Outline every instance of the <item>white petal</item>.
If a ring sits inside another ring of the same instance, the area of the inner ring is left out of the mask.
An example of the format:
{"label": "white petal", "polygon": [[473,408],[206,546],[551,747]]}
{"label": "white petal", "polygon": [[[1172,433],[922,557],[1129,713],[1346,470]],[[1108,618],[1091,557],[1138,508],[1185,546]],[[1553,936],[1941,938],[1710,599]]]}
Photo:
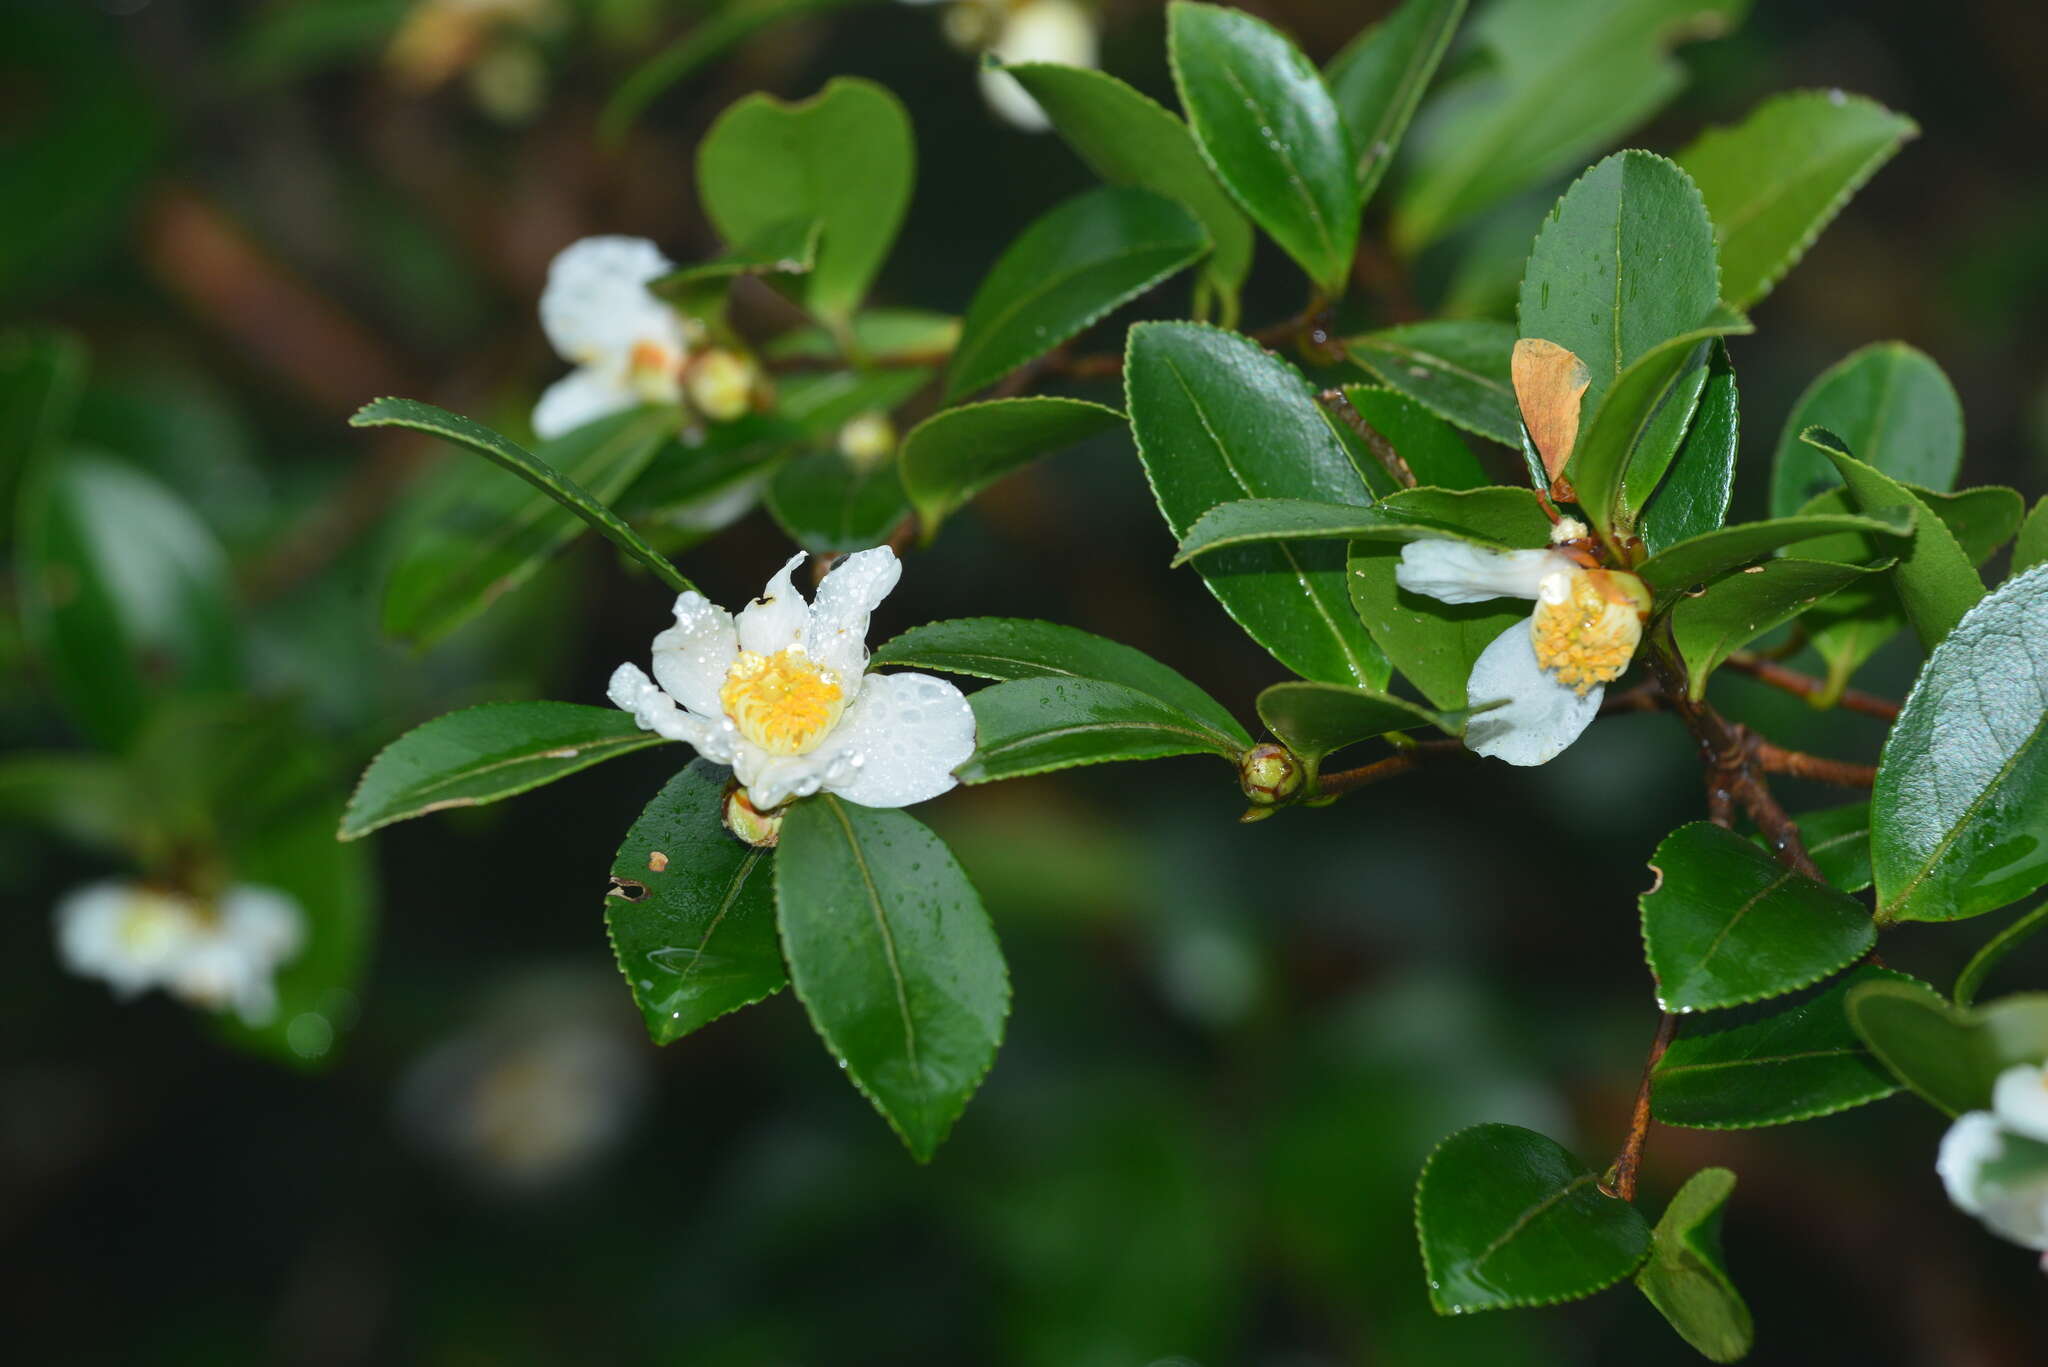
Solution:
{"label": "white petal", "polygon": [[956,786],[953,771],[972,755],[975,745],[975,719],[964,695],[952,684],[922,673],[872,674],[827,743],[847,757],[846,773],[828,773],[825,786],[849,801],[871,807],[900,807],[927,800]]}
{"label": "white petal", "polygon": [[792,584],[792,574],[808,557],[800,551],[791,557],[770,581],[760,597],[741,609],[735,618],[740,648],[766,656],[802,642],[810,611],[802,595]]}
{"label": "white petal", "polygon": [[576,241],[554,258],[540,302],[541,325],[558,354],[576,365],[611,362],[622,374],[634,345],[644,341],[664,346],[680,358],[687,349],[683,325],[673,310],[647,290],[648,283],[670,272],[674,267],[652,242],[633,237],[601,236]]}
{"label": "white petal", "polygon": [[765,811],[791,800],[812,795],[825,786],[828,776],[835,772],[851,773],[848,756],[828,739],[827,746],[803,755],[774,756],[742,739],[733,762],[735,774],[748,793],[749,800],[758,808]]}
{"label": "white petal", "polygon": [[640,400],[620,377],[623,372],[608,368],[581,366],[552,384],[543,392],[533,411],[531,422],[536,435],[543,440],[551,440],[596,420],[636,406]]}
{"label": "white petal", "polygon": [[306,939],[305,915],[296,900],[277,889],[255,885],[239,885],[226,891],[217,907],[223,933],[236,942],[252,960],[272,967],[288,962],[298,954]]}
{"label": "white petal", "polygon": [[1526,621],[1517,621],[1495,638],[1477,658],[1468,680],[1468,701],[1474,705],[1505,698],[1507,704],[1471,718],[1465,733],[1465,745],[1474,751],[1521,767],[1545,764],[1576,740],[1598,713],[1604,689],[1595,686],[1583,696],[1559,682],[1537,662]]}
{"label": "white petal", "polygon": [[2018,1063],[2001,1072],[1994,1085],[1993,1109],[1999,1122],[2009,1131],[2048,1144],[2048,1068]]}
{"label": "white petal", "polygon": [[1425,539],[1405,544],[1395,575],[1398,585],[1407,591],[1455,604],[1475,603],[1501,597],[1538,598],[1544,577],[1561,570],[1576,568],[1568,558],[1546,549],[1496,551],[1449,539]]}
{"label": "white petal", "polygon": [[731,763],[736,735],[729,722],[715,722],[685,711],[633,664],[622,664],[614,673],[608,685],[608,697],[617,706],[634,714],[636,724],[667,739],[691,745],[705,758],[721,763]]}
{"label": "white petal", "polygon": [[702,594],[693,591],[679,595],[674,606],[675,625],[656,635],[652,649],[652,670],[662,689],[685,708],[708,720],[722,716],[719,693],[739,646],[731,614],[707,601]]}
{"label": "white petal", "polygon": [[[990,49],[993,56],[1006,65],[1041,61],[1091,69],[1099,64],[1097,31],[1091,13],[1072,0],[1028,0],[1010,12]],[[984,96],[998,114],[1026,131],[1043,131],[1051,124],[1035,101],[1008,74],[984,69],[979,74]]]}
{"label": "white petal", "polygon": [[807,653],[821,665],[838,673],[851,697],[858,693],[867,664],[866,638],[873,609],[892,591],[901,577],[901,563],[891,548],[883,546],[857,552],[840,561],[820,584],[809,617],[805,641]]}
{"label": "white petal", "polygon": [[1981,1171],[1986,1164],[1997,1159],[2003,1151],[2003,1138],[1996,1117],[1985,1111],[1972,1111],[1958,1117],[1945,1134],[1938,1150],[1936,1168],[1952,1203],[1962,1210],[1973,1215],[1982,1212],[1979,1190]]}
{"label": "white petal", "polygon": [[120,997],[132,996],[162,982],[171,966],[183,953],[197,931],[197,921],[187,900],[130,882],[111,880],[90,885],[65,896],[55,911],[55,929],[59,959],[70,973],[105,980]]}

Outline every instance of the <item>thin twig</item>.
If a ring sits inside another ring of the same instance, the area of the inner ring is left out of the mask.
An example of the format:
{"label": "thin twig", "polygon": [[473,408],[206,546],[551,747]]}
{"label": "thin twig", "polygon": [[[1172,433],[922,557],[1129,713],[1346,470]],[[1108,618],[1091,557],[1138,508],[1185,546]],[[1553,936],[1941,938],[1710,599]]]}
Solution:
{"label": "thin twig", "polygon": [[1623,1148],[1606,1176],[1599,1185],[1603,1194],[1625,1201],[1634,1201],[1652,1115],[1651,1104],[1652,1076],[1673,1038],[1677,1019],[1673,1013],[1663,1012],[1647,1056],[1631,1115],[1630,1126]]}
{"label": "thin twig", "polygon": [[1873,766],[1827,758],[1800,751],[1785,749],[1752,734],[1748,740],[1751,757],[1759,768],[1768,773],[1778,773],[1849,788],[1869,789],[1874,786],[1877,769]]}
{"label": "thin twig", "polygon": [[1358,768],[1319,776],[1313,795],[1317,798],[1331,798],[1399,775],[1421,766],[1430,759],[1471,754],[1460,740],[1421,740],[1395,754]]}
{"label": "thin twig", "polygon": [[1415,488],[1417,479],[1412,469],[1388,439],[1365,419],[1339,387],[1321,390],[1317,397],[1325,408],[1360,439],[1396,483],[1405,488]]}
{"label": "thin twig", "polygon": [[[1735,652],[1726,659],[1726,665],[1737,672],[1810,700],[1828,696],[1831,687],[1826,681],[1795,671],[1763,656],[1747,652]],[[1853,689],[1843,689],[1833,705],[1890,721],[1898,719],[1901,705],[1895,701]]]}

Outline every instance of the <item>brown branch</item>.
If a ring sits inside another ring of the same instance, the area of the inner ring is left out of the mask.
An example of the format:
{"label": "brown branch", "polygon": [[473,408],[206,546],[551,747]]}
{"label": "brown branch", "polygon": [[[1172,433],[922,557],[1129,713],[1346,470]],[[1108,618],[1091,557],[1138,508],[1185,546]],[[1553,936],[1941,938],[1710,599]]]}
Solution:
{"label": "brown branch", "polygon": [[1872,766],[1822,757],[1800,751],[1784,749],[1752,733],[1748,739],[1750,755],[1755,764],[1766,773],[1780,773],[1795,777],[1851,788],[1870,789],[1874,784],[1877,770]]}
{"label": "brown branch", "polygon": [[[1788,668],[1771,659],[1749,652],[1735,652],[1724,661],[1729,668],[1809,700],[1826,697],[1830,689],[1826,681]],[[1854,689],[1843,689],[1832,705],[1894,722],[1900,714],[1900,703]]]}
{"label": "brown branch", "polygon": [[1363,443],[1397,484],[1405,488],[1415,488],[1417,479],[1411,467],[1387,438],[1369,423],[1350,401],[1340,387],[1321,390],[1317,397],[1325,408]]}
{"label": "brown branch", "polygon": [[1673,1038],[1677,1019],[1673,1013],[1663,1012],[1647,1056],[1631,1115],[1630,1126],[1623,1148],[1599,1186],[1603,1194],[1625,1201],[1634,1201],[1652,1115],[1651,1106],[1652,1076]]}
{"label": "brown branch", "polygon": [[1471,754],[1460,740],[1421,740],[1394,754],[1359,768],[1319,776],[1311,797],[1318,799],[1334,797],[1403,774],[1421,766],[1430,759]]}

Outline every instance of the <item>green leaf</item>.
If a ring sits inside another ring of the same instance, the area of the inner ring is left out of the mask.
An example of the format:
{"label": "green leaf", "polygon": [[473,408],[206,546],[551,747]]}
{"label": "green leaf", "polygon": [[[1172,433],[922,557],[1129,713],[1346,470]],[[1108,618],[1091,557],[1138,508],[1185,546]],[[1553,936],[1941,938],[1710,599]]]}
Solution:
{"label": "green leaf", "polygon": [[673,304],[688,317],[703,318],[722,313],[725,295],[733,280],[742,276],[799,276],[815,270],[824,223],[815,217],[773,224],[708,261],[684,266],[648,284],[649,292]]}
{"label": "green leaf", "polygon": [[2048,925],[2048,903],[2044,903],[2024,913],[2004,928],[1974,954],[1959,974],[1953,990],[1954,1000],[1959,1007],[1968,1007],[1974,1001],[1977,991],[1991,971],[2013,951]]}
{"label": "green leaf", "polygon": [[692,591],[694,585],[603,503],[567,477],[500,434],[476,422],[419,401],[399,398],[380,398],[364,406],[349,421],[355,427],[398,426],[426,432],[465,447],[519,476],[583,519],[676,592]]}
{"label": "green leaf", "polygon": [[612,95],[599,116],[598,133],[602,141],[616,148],[647,108],[666,91],[707,66],[756,33],[786,19],[848,6],[859,0],[738,0],[709,13],[685,31],[680,37],[631,72]]}
{"label": "green leaf", "polygon": [[961,781],[972,784],[1032,775],[1084,765],[1210,752],[1234,761],[1241,747],[1218,737],[1209,727],[1147,693],[1114,682],[1045,676],[1019,679],[982,688],[968,698],[976,719],[977,746],[974,755],[956,771]]}
{"label": "green leaf", "polygon": [[1453,736],[1461,735],[1470,711],[1438,712],[1384,693],[1342,685],[1308,682],[1285,682],[1267,687],[1257,700],[1258,713],[1272,733],[1305,762],[1311,786],[1326,755],[1352,744],[1386,734],[1428,725]]}
{"label": "green leaf", "polygon": [[932,623],[906,631],[874,650],[870,667],[894,666],[929,669],[1001,681],[1038,678],[1087,679],[1122,685],[1167,704],[1207,731],[1227,750],[1249,746],[1252,738],[1226,708],[1183,675],[1133,648],[1069,626],[1023,619],[969,618]]}
{"label": "green leaf", "polygon": [[1915,513],[1912,537],[1892,571],[1892,580],[1908,617],[1925,646],[1932,650],[1984,595],[1983,582],[1966,552],[1941,518],[1926,516],[1929,504],[1904,485],[1853,457],[1831,433],[1810,427],[1801,438],[1824,452],[1843,476],[1852,502],[1865,515],[1878,516],[1896,509]]}
{"label": "green leaf", "polygon": [[1454,524],[1436,524],[1419,515],[1378,505],[1368,507],[1294,499],[1248,499],[1219,505],[1201,516],[1178,547],[1173,564],[1178,565],[1219,550],[1250,545],[1308,540],[1368,540],[1399,543],[1420,539],[1459,539],[1491,544],[1468,534]]}
{"label": "green leaf", "polygon": [[[1467,445],[1450,424],[1416,400],[1396,390],[1351,383],[1342,387],[1346,399],[1360,417],[1387,439],[1408,466],[1417,485],[1458,490],[1486,487],[1492,482]],[[1396,492],[1398,487],[1371,453],[1364,449],[1345,423],[1335,423],[1339,436],[1354,446],[1353,458],[1377,498]]]}
{"label": "green leaf", "polygon": [[768,486],[766,501],[769,512],[793,541],[812,553],[846,552],[868,548],[884,542],[909,511],[896,464],[887,460],[864,471],[835,449],[808,453],[783,464]]}
{"label": "green leaf", "polygon": [[863,79],[840,77],[806,100],[791,104],[762,93],[748,95],[727,108],[706,133],[697,153],[697,184],[706,215],[728,242],[747,243],[790,220],[823,222],[814,269],[795,284],[796,295],[810,312],[838,328],[857,308],[892,246],[909,201],[914,177],[915,150],[911,124],[900,102],[885,88]]}
{"label": "green leaf", "polygon": [[791,981],[824,1043],[920,1162],[929,1160],[992,1065],[1008,1012],[1010,989],[1000,947],[979,898],[943,842],[901,810],[865,808],[822,794],[789,807],[774,863],[778,921]]}
{"label": "green leaf", "polygon": [[1874,513],[1810,514],[1725,527],[1678,543],[1646,560],[1636,571],[1660,600],[1665,600],[1771,554],[1778,549],[1842,532],[1884,538],[1882,545],[1900,545],[1917,524],[1911,509],[1887,509]]}
{"label": "green leaf", "polygon": [[[819,439],[836,439],[839,429],[848,421],[864,413],[893,411],[923,388],[933,373],[929,367],[914,366],[868,371],[847,370],[796,374],[780,378],[777,387],[776,416]],[[763,421],[760,415],[749,415],[738,422]]]}
{"label": "green leaf", "polygon": [[625,836],[611,868],[612,887],[605,899],[605,921],[617,964],[656,1044],[667,1044],[724,1015],[772,995],[788,982],[778,939],[770,851],[749,846],[725,831],[721,808],[730,770],[698,759],[676,774],[644,809]]}
{"label": "green leaf", "polygon": [[1294,259],[1327,298],[1343,294],[1358,236],[1362,201],[1356,173],[1356,155],[1338,111],[1319,73],[1286,36],[1263,21],[1241,11],[1177,0],[1168,9],[1168,45],[1177,88],[1199,148],[1217,178],[1260,227]]}
{"label": "green leaf", "polygon": [[1386,173],[1424,91],[1439,66],[1466,6],[1465,0],[1407,0],[1393,14],[1362,32],[1330,62],[1325,73],[1332,97],[1346,124],[1356,157],[1360,202],[1368,200]]}
{"label": "green leaf", "polygon": [[1513,388],[1510,365],[1516,331],[1513,325],[1489,320],[1441,320],[1411,324],[1348,338],[1344,345],[1351,360],[1383,383],[1400,391],[1454,425],[1509,447],[1519,447],[1521,440],[1520,412]]}
{"label": "green leaf", "polygon": [[903,482],[928,538],[945,517],[992,483],[1039,458],[1075,444],[1123,422],[1123,414],[1099,404],[1064,397],[1025,397],[995,400],[943,410],[916,426],[904,440],[900,456]]}
{"label": "green leaf", "polygon": [[1872,797],[1872,855],[1879,920],[1941,921],[1967,918],[2013,903],[2048,882],[2048,621],[2048,567],[2038,567],[2005,584],[1978,604],[1932,653],[1886,740]]}
{"label": "green leaf", "polygon": [[[1860,802],[1798,815],[1795,822],[1808,853],[1826,882],[1838,890],[1851,895],[1871,886],[1873,880],[1870,851],[1870,818],[1868,802]],[[1761,847],[1764,838],[1759,834],[1756,838]]]}
{"label": "green leaf", "polygon": [[2018,532],[2008,577],[2015,577],[2036,566],[2048,561],[2048,496],[2043,496],[2027,515]]}
{"label": "green leaf", "polygon": [[1572,351],[1587,367],[1590,382],[1581,401],[1583,414],[1593,415],[1623,372],[1668,342],[1699,330],[1719,300],[1713,226],[1697,189],[1675,163],[1646,152],[1631,150],[1608,156],[1576,180],[1551,211],[1533,245],[1521,287],[1519,306],[1520,337],[1546,339]]}
{"label": "green leaf", "polygon": [[123,748],[132,740],[154,704],[169,695],[232,692],[241,686],[241,645],[228,562],[212,534],[173,493],[150,476],[115,460],[78,449],[48,452],[29,472],[19,500],[16,569],[23,636],[59,697],[84,729],[105,747]]}
{"label": "green leaf", "polygon": [[1419,1179],[1416,1196],[1416,1220],[1432,1306],[1441,1314],[1552,1304],[1588,1296],[1632,1274],[1650,1251],[1650,1229],[1631,1204],[1600,1193],[1595,1174],[1561,1146],[1539,1133],[1511,1125],[1482,1124],[1452,1134],[1433,1151]]}
{"label": "green leaf", "polygon": [[1623,496],[1626,507],[1642,509],[1637,529],[1651,554],[1723,526],[1731,500],[1739,439],[1739,408],[1736,382],[1724,340],[1717,339],[1710,348],[1704,382],[1691,425],[1660,483],[1653,478],[1648,462],[1630,462],[1624,473]]}
{"label": "green leaf", "polygon": [[133,855],[147,843],[141,831],[155,816],[126,763],[97,753],[18,750],[0,757],[0,818],[45,829],[80,844]]}
{"label": "green leaf", "polygon": [[1797,401],[1777,444],[1771,490],[1771,510],[1774,517],[1792,514],[1820,494],[1842,487],[1842,479],[1824,453],[1800,440],[1806,430],[1817,425],[1838,435],[1865,463],[1900,481],[1944,492],[1952,487],[1963,455],[1963,410],[1952,386],[1936,362],[1904,343],[1887,342],[1863,347],[1818,376]]}
{"label": "green leaf", "polygon": [[1746,309],[1763,298],[1799,259],[1847,201],[1918,130],[1913,121],[1867,99],[1834,91],[1799,91],[1764,100],[1739,126],[1707,130],[1677,158],[1701,189],[1716,227],[1722,271],[1722,297],[1733,307]]}
{"label": "green leaf", "polygon": [[1785,867],[1752,842],[1712,823],[1698,822],[1677,829],[1660,844],[1651,861],[1658,882],[1639,899],[1646,952],[1664,1010],[1678,1012],[1727,1007],[1780,995],[1815,982],[1854,961],[1875,943],[1876,930],[1865,910],[1849,897]]}
{"label": "green leaf", "polygon": [[1899,1087],[1892,1074],[1867,1051],[1849,1021],[1845,1004],[1851,990],[1868,981],[1912,981],[1871,965],[1856,968],[1808,1000],[1748,1023],[1726,1028],[1717,1017],[1688,1018],[1651,1074],[1653,1115],[1661,1123],[1700,1129],[1741,1129],[1792,1123],[1831,1114],[1892,1095]]}
{"label": "green leaf", "polygon": [[619,755],[663,742],[660,736],[637,727],[631,714],[614,708],[548,701],[485,704],[449,713],[416,727],[385,747],[367,768],[347,806],[339,835],[344,840],[355,839],[385,825],[445,808],[480,805],[527,791]]}
{"label": "green leaf", "polygon": [[1200,258],[1210,246],[1200,221],[1179,204],[1143,188],[1104,187],[1073,197],[1036,220],[1009,246],[980,285],[968,309],[946,384],[948,402],[981,388],[1048,351]]}
{"label": "green leaf", "polygon": [[2039,1064],[2048,1054],[2048,993],[2018,994],[1972,1010],[1953,1007],[1929,986],[1908,980],[1865,983],[1852,989],[1846,1001],[1850,1021],[1871,1051],[1910,1089],[1950,1116],[1990,1106],[1995,1078],[2006,1068],[2017,1063]]}
{"label": "green leaf", "polygon": [[[464,461],[442,466],[411,517],[402,522],[402,541],[386,580],[381,624],[387,633],[423,647],[439,640],[530,578],[583,528],[549,492],[513,481],[491,466]],[[618,499],[648,467],[676,422],[672,411],[645,409],[599,419],[543,444],[536,458],[603,504]]]}
{"label": "green leaf", "polygon": [[[1245,337],[1190,323],[1147,323],[1130,328],[1125,373],[1127,404],[1139,455],[1162,513],[1175,539],[1183,538],[1201,515],[1217,504],[1247,498],[1294,498],[1367,504],[1371,499],[1361,476],[1298,372]],[[1299,675],[1324,681],[1383,688],[1388,678],[1385,660],[1350,608],[1344,581],[1344,547],[1310,544],[1238,547],[1206,558],[1198,569],[1227,612],[1261,645]]]}
{"label": "green leaf", "polygon": [[1235,321],[1236,295],[1251,265],[1254,239],[1250,223],[1215,178],[1188,129],[1178,117],[1127,84],[1101,71],[1036,62],[1005,67],[1041,107],[1061,137],[1104,182],[1152,191],[1181,203],[1201,221],[1214,246],[1202,270],[1226,301],[1224,323]]}
{"label": "green leaf", "polygon": [[70,430],[74,413],[84,385],[89,361],[84,345],[72,334],[53,330],[13,329],[0,334],[0,510],[10,506],[19,478]]}
{"label": "green leaf", "polygon": [[[1466,683],[1478,655],[1507,628],[1528,619],[1528,605],[1508,599],[1456,606],[1400,589],[1394,577],[1401,553],[1398,545],[1361,540],[1352,544],[1347,568],[1351,599],[1360,618],[1396,668],[1438,709],[1455,710],[1468,706]],[[1530,489],[1498,487],[1461,492],[1418,489],[1395,494],[1376,506],[1388,516],[1410,518],[1446,528],[1443,533],[1495,546],[1528,548],[1547,544],[1550,523]]]}
{"label": "green leaf", "polygon": [[1396,250],[1408,257],[1476,213],[1576,166],[1618,140],[1667,102],[1684,83],[1684,69],[1667,54],[1678,42],[1726,33],[1748,8],[1748,0],[1502,0],[1486,9],[1469,30],[1482,55],[1424,106],[1408,139],[1415,168],[1396,203],[1392,230]]}
{"label": "green leaf", "polygon": [[1834,562],[1782,558],[1766,560],[1745,572],[1726,575],[1697,596],[1680,596],[1669,613],[1675,643],[1686,665],[1690,695],[1703,698],[1708,677],[1734,652],[1754,639],[1796,617],[1857,578],[1885,567],[1881,565],[1865,567]]}
{"label": "green leaf", "polygon": [[1719,1167],[1700,1170],[1675,1194],[1653,1232],[1649,1257],[1636,1276],[1636,1285],[1685,1341],[1710,1361],[1727,1364],[1742,1359],[1754,1344],[1754,1324],[1750,1313],[1724,1266],[1720,1229],[1722,1208],[1736,1185],[1735,1173]]}
{"label": "green leaf", "polygon": [[[851,324],[851,339],[857,354],[870,364],[933,363],[948,356],[958,341],[960,321],[951,315],[916,309],[874,308],[855,314]],[[778,335],[762,345],[762,354],[771,359],[839,359],[842,355],[839,340],[823,327],[798,327]]]}
{"label": "green leaf", "polygon": [[662,446],[641,476],[621,493],[615,506],[624,518],[651,520],[689,528],[697,526],[707,508],[715,509],[747,488],[758,488],[783,458],[804,445],[806,429],[782,416],[749,413],[729,423],[706,425]]}

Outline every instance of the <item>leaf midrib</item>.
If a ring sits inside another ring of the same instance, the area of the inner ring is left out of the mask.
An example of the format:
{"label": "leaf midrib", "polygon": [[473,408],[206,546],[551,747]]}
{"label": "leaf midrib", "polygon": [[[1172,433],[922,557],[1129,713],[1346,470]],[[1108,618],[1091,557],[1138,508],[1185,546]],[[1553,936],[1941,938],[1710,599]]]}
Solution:
{"label": "leaf midrib", "polygon": [[1158,279],[1183,263],[1179,258],[1191,261],[1202,253],[1201,243],[1145,242],[1124,247],[1113,253],[1075,265],[1064,272],[1042,277],[1040,285],[1023,293],[997,313],[986,326],[978,330],[985,340],[977,348],[959,354],[955,367],[962,373],[975,374],[978,367],[972,364],[989,351],[1020,311],[1040,303],[1075,280],[1093,271],[1120,265],[1144,253],[1173,253],[1176,259],[1161,268],[1147,272],[1143,279],[1119,293],[1119,298],[1098,310],[1082,322],[1083,327],[1132,294],[1142,292]]}
{"label": "leaf midrib", "polygon": [[846,815],[840,799],[825,794],[822,799],[839,824],[860,877],[879,933],[893,986],[905,1041],[905,1049],[921,1112],[928,1116],[931,1106],[926,1077],[918,1057],[916,1026],[908,999],[908,986],[900,965],[893,933],[872,871],[858,836]]}

